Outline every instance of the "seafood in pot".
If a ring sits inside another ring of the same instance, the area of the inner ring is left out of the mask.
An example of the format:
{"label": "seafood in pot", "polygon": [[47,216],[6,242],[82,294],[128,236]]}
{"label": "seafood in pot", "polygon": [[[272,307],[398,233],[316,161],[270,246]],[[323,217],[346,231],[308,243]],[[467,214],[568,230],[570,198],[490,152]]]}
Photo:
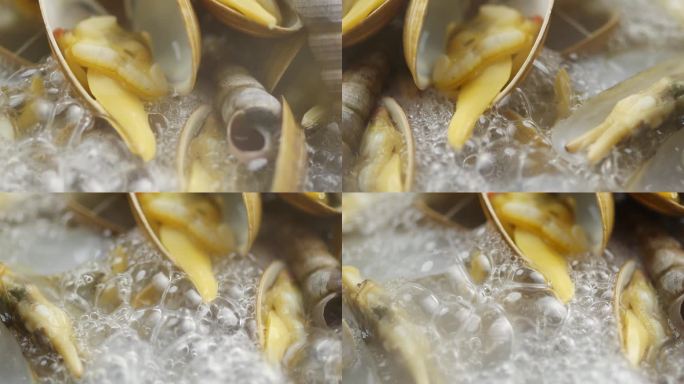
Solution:
{"label": "seafood in pot", "polygon": [[4,264],[0,264],[0,302],[4,316],[2,316],[4,322],[30,334],[35,342],[44,344],[60,355],[67,369],[74,378],[81,378],[84,369],[78,346],[75,339],[72,321],[65,312],[50,301],[36,285],[28,281],[25,277],[18,275],[12,271]]}
{"label": "seafood in pot", "polygon": [[[154,101],[174,93],[187,94],[193,89],[199,65],[199,27],[190,2],[183,0],[173,2],[171,6],[163,6],[155,2],[128,1],[127,5],[136,34],[121,28],[115,16],[109,15],[97,2],[83,0],[50,2],[40,1],[41,9],[51,46],[72,84],[92,108],[104,116],[118,132],[132,152],[148,162],[156,156],[156,139],[149,122],[143,101]],[[154,14],[163,19],[174,21],[170,23],[159,23],[158,19],[147,17]],[[167,52],[179,49],[179,59]],[[162,15],[152,9],[164,9]]]}
{"label": "seafood in pot", "polygon": [[384,288],[371,280],[364,279],[357,268],[350,266],[342,266],[343,297],[345,305],[349,308],[354,317],[364,329],[372,333],[373,337],[382,348],[396,359],[414,383],[421,384],[440,383],[441,379],[436,370],[431,367],[429,359],[429,347],[421,336],[416,324],[412,323],[406,313],[392,304]]}
{"label": "seafood in pot", "polygon": [[575,289],[568,270],[568,257],[577,256],[590,252],[601,253],[606,246],[613,228],[614,204],[610,194],[586,195],[570,195],[503,193],[490,196],[482,195],[487,212],[519,255],[534,269],[540,272],[547,281],[558,298],[565,304],[573,298]]}
{"label": "seafood in pot", "polygon": [[280,194],[281,197],[290,204],[307,213],[317,216],[332,216],[341,214],[342,197],[338,194],[334,193],[306,192],[305,193],[291,194]]}
{"label": "seafood in pot", "polygon": [[658,349],[669,337],[669,330],[664,318],[656,292],[643,271],[638,267],[634,261],[629,261],[621,268],[616,280],[613,302],[613,306],[618,325],[618,332],[622,349],[630,362],[635,366],[639,365],[642,361],[652,359]]}

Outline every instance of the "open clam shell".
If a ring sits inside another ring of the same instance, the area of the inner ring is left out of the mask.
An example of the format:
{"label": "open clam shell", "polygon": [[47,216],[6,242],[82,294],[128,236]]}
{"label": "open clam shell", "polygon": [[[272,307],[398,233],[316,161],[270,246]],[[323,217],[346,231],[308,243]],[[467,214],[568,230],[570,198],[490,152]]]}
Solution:
{"label": "open clam shell", "polygon": [[459,228],[475,228],[485,223],[487,219],[480,204],[480,200],[478,195],[473,193],[423,193],[415,200],[415,206],[426,215],[426,217],[439,223],[446,226],[451,226]]}
{"label": "open clam shell", "polygon": [[[406,62],[419,89],[423,90],[429,87],[432,81],[432,74],[435,63],[447,45],[447,30],[464,22],[472,12],[472,7],[481,3],[477,2],[461,1],[456,3],[447,1],[431,0],[412,0],[406,13],[404,33],[404,51]],[[541,52],[549,26],[554,0],[509,0],[502,3],[518,10],[526,17],[542,17],[541,28],[527,57],[518,72],[512,76],[509,82],[497,96],[492,104],[498,103],[521,82],[532,67],[532,63]]]}
{"label": "open clam shell", "polygon": [[74,193],[69,196],[67,204],[70,209],[76,216],[76,221],[85,225],[91,225],[101,229],[110,231],[115,234],[120,234],[125,232],[135,226],[135,221],[130,211],[126,195],[122,193],[106,193],[96,194]]}
{"label": "open clam shell", "polygon": [[374,35],[384,27],[397,16],[404,6],[406,0],[387,0],[374,10],[360,23],[353,27],[343,31],[342,36],[343,46],[348,47],[362,42]]}
{"label": "open clam shell", "polygon": [[271,189],[274,192],[295,192],[303,189],[307,171],[307,158],[306,137],[304,131],[295,119],[291,109],[287,102],[283,97],[282,102],[282,122],[280,142],[278,153],[275,165],[275,172]]}
{"label": "open clam shell", "polygon": [[[127,0],[126,7],[130,23],[136,31],[144,31],[149,34],[154,61],[159,64],[174,92],[178,94],[186,94],[192,91],[196,80],[200,58],[200,38],[199,25],[189,0],[178,0],[174,1],[156,0],[149,1]],[[64,71],[68,79],[77,92],[88,105],[120,132],[124,132],[121,126],[90,93],[79,80],[67,61],[56,39],[55,30],[71,30],[80,22],[90,17],[107,14],[107,10],[94,0],[61,0],[57,1],[39,0],[42,15],[49,41],[53,54]],[[131,148],[135,143],[127,143]]]}
{"label": "open clam shell", "polygon": [[[589,242],[590,252],[600,254],[605,250],[613,230],[615,210],[613,196],[609,193],[598,193],[594,194],[578,193],[568,194],[575,198],[576,204],[575,213],[577,222],[581,227],[585,229]],[[525,260],[525,256],[515,244],[512,237],[506,230],[504,225],[497,215],[491,202],[489,194],[484,193],[480,195],[481,201],[487,216],[496,226],[504,237],[507,243]]]}
{"label": "open clam shell", "polygon": [[[383,110],[387,112],[392,123],[392,127],[401,135],[401,147],[399,151],[400,186],[399,190],[385,190],[382,192],[403,192],[411,190],[415,176],[415,146],[413,134],[407,117],[404,111],[398,103],[393,98],[385,97],[379,101],[378,109]],[[381,145],[377,142],[379,138],[389,139],[384,134],[376,135],[371,124],[367,128],[362,140],[361,151],[359,158],[359,183],[362,189],[369,185],[373,184],[377,187],[380,187],[375,176],[370,176],[371,180],[362,181],[363,176],[363,169],[365,165],[371,165],[375,162],[374,158],[375,153],[364,153],[364,145],[369,145],[369,149]],[[393,145],[389,143],[383,143],[382,146]],[[365,192],[377,192],[373,190],[365,190]],[[365,155],[369,157],[364,159]]]}
{"label": "open clam shell", "polygon": [[[220,194],[223,204],[222,220],[227,223],[233,231],[236,241],[237,251],[243,255],[247,254],[257,236],[261,222],[262,211],[260,194],[256,193],[226,193]],[[129,198],[133,214],[138,224],[144,233],[164,255],[168,257],[168,252],[162,243],[154,229],[153,223],[148,218],[136,193],[129,193]]]}
{"label": "open clam shell", "polygon": [[579,53],[590,53],[601,49],[618,27],[620,20],[620,13],[616,8],[607,6],[604,1],[593,2],[565,1],[557,0],[552,15],[546,47],[559,52],[563,55],[567,55]]}
{"label": "open clam shell", "polygon": [[[660,193],[637,193],[629,195],[649,208],[659,213],[670,216],[677,216],[679,217],[684,216],[684,206],[679,199],[679,196],[675,199]],[[677,195],[679,194],[675,193],[673,194]]]}
{"label": "open clam shell", "polygon": [[292,6],[289,0],[281,0],[277,1],[282,17],[282,22],[277,25],[270,27],[256,22],[235,9],[217,0],[203,0],[202,2],[207,10],[223,23],[230,27],[253,36],[260,37],[276,37],[288,35],[297,32],[303,28],[302,22],[296,11]]}
{"label": "open clam shell", "polygon": [[[582,153],[572,154],[566,150],[566,145],[587,132],[601,125],[611,113],[619,101],[645,90],[665,77],[673,77],[684,73],[684,62],[681,56],[661,63],[628,79],[588,100],[579,108],[574,111],[568,118],[560,121],[552,128],[552,144],[556,151],[568,160],[579,162],[586,162],[586,154]],[[666,151],[670,159],[676,163],[681,163],[680,156],[670,155],[672,151]],[[663,184],[661,178],[664,173],[658,173],[658,186]],[[663,167],[658,169],[667,169]]]}
{"label": "open clam shell", "polygon": [[291,205],[306,213],[316,216],[330,216],[341,215],[342,211],[342,200],[340,194],[330,193],[306,192],[308,193],[287,193],[279,195],[279,196]]}

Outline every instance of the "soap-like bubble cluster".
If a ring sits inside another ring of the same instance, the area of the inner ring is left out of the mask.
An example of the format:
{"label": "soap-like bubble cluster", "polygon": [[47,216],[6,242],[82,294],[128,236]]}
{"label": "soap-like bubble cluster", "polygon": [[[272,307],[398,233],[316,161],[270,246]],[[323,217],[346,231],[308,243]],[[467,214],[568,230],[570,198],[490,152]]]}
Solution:
{"label": "soap-like bubble cluster", "polygon": [[601,53],[564,56],[545,48],[524,81],[494,108],[481,117],[472,137],[461,151],[455,152],[447,142],[447,127],[455,108],[454,103],[438,91],[430,90],[421,93],[404,83],[412,81],[407,71],[398,73],[387,92],[398,100],[407,113],[416,143],[416,190],[433,191],[455,190],[462,191],[499,191],[522,190],[555,191],[587,191],[621,189],[627,188],[633,176],[646,161],[654,155],[660,145],[682,124],[676,121],[666,128],[655,130],[644,130],[618,146],[607,159],[593,167],[586,159],[570,159],[551,146],[551,130],[557,119],[554,85],[558,71],[563,68],[567,69],[576,93],[572,101],[574,110],[593,96],[664,60],[678,55],[684,42],[684,26],[673,12],[666,11],[659,2],[643,0],[615,0],[608,4],[621,14],[620,24]]}
{"label": "soap-like bubble cluster", "polygon": [[[632,367],[621,351],[612,302],[615,279],[620,266],[628,259],[638,257],[637,247],[619,227],[603,255],[590,255],[571,261],[571,277],[575,285],[575,297],[565,305],[552,294],[541,275],[524,264],[490,223],[471,230],[445,226],[427,217],[413,203],[415,196],[381,195],[377,200],[385,202],[371,204],[362,211],[360,219],[372,232],[358,228],[345,234],[343,264],[358,267],[363,276],[382,284],[388,292],[393,306],[402,309],[417,326],[422,338],[426,338],[431,352],[425,358],[428,365],[446,380],[457,377],[460,383],[525,383],[532,382],[565,383],[599,382],[604,383],[622,383],[679,382],[684,375],[681,360],[684,355],[684,344],[678,337],[664,345],[652,364],[646,362],[639,367]],[[368,336],[357,327],[353,331],[353,356],[365,360],[366,370],[377,375],[371,382],[397,382],[389,367],[398,365],[396,361],[364,341]],[[478,282],[468,271],[475,256],[487,258],[492,268],[487,278]],[[360,379],[361,364],[357,363],[349,373],[349,377]]]}
{"label": "soap-like bubble cluster", "polygon": [[[66,311],[72,319],[85,370],[79,383],[238,383],[286,383],[297,378],[300,383],[336,383],[340,381],[339,372],[341,342],[337,331],[311,327],[307,344],[295,356],[300,356],[290,375],[266,361],[258,341],[255,311],[258,282],[264,269],[264,262],[251,255],[243,257],[236,254],[214,259],[214,270],[219,286],[218,298],[205,304],[188,279],[137,229],[118,235],[76,225],[62,195],[15,195],[5,204],[13,204],[0,213],[0,243],[6,250],[0,260],[18,271],[43,276],[54,276],[50,287],[54,290],[55,304]],[[37,372],[41,383],[60,383],[75,382],[61,363],[60,356],[36,347],[31,339],[18,333],[26,357]],[[151,302],[137,301],[139,294],[154,286]]]}

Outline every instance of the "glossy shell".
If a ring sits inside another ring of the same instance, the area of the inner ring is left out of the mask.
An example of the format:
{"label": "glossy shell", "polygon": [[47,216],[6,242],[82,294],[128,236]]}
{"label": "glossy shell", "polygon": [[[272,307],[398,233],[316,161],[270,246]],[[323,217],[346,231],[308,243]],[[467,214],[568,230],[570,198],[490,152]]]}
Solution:
{"label": "glossy shell", "polygon": [[281,7],[281,11],[283,15],[283,22],[279,25],[273,28],[258,24],[232,8],[216,0],[202,0],[203,6],[225,25],[247,34],[258,37],[279,37],[288,35],[296,32],[302,29],[303,25],[300,18],[288,1],[279,1],[278,3]]}
{"label": "glossy shell", "polygon": [[663,196],[653,193],[637,193],[629,195],[649,208],[659,213],[670,216],[675,216],[679,217],[684,216],[684,206],[680,202],[674,201]]}
{"label": "glossy shell", "polygon": [[[569,194],[575,198],[577,203],[576,212],[576,219],[580,226],[584,228],[586,232],[592,247],[591,251],[596,254],[601,254],[607,246],[614,224],[614,201],[611,193],[584,194],[578,193],[576,194]],[[480,195],[481,197],[481,202],[487,216],[495,225],[506,241],[518,255],[525,259],[525,256],[516,245],[509,233],[506,231],[504,225],[497,216],[492,205],[489,194],[484,193]]]}
{"label": "glossy shell", "polygon": [[272,288],[281,272],[286,269],[286,265],[280,261],[273,261],[266,269],[263,273],[260,279],[257,292],[256,311],[256,317],[259,343],[263,348],[265,345],[265,328],[266,318],[268,314],[264,312],[263,307],[266,293]]}
{"label": "glossy shell", "polygon": [[[432,0],[412,0],[406,14],[403,42],[406,62],[419,89],[423,90],[430,87],[434,63],[447,45],[447,31],[450,25],[460,24],[464,21],[473,3],[465,1],[459,2],[456,6],[453,2]],[[531,65],[540,53],[543,47],[550,21],[554,0],[509,0],[502,3],[520,11],[524,16],[529,17],[541,16],[543,19],[540,31],[528,56],[518,73],[513,76],[506,87],[499,93],[493,103],[498,103],[521,81],[532,67]]]}
{"label": "glossy shell", "polygon": [[404,6],[406,0],[386,0],[385,2],[367,16],[365,20],[355,27],[342,34],[343,47],[348,47],[362,42],[374,35],[390,22],[397,16]]}
{"label": "glossy shell", "polygon": [[[229,223],[235,235],[239,253],[243,255],[247,254],[258,234],[261,223],[262,211],[260,194],[256,193],[225,193],[220,195],[223,199],[225,203],[223,214],[223,221]],[[168,257],[168,253],[155,232],[152,225],[146,216],[139,200],[135,193],[128,193],[132,212],[139,226],[143,232],[154,244],[162,253]]]}
{"label": "glossy shell", "polygon": [[275,173],[271,188],[273,192],[295,192],[303,189],[307,171],[307,157],[306,138],[304,132],[295,119],[287,102],[283,97],[282,102],[282,124],[280,142],[278,153],[275,166]]}
{"label": "glossy shell", "polygon": [[[333,216],[342,214],[341,197],[339,194],[326,194],[329,201],[329,203],[323,202],[307,193],[287,193],[279,195],[280,197],[291,205],[309,214],[316,216]],[[331,199],[335,201],[330,202]]]}
{"label": "glossy shell", "polygon": [[[613,293],[613,309],[615,318],[617,322],[620,322],[621,316],[621,306],[622,294],[624,290],[629,284],[636,269],[636,261],[630,260],[621,267],[617,275]],[[619,323],[617,327],[621,348],[625,352],[622,345],[625,338],[623,326],[622,327]]]}
{"label": "glossy shell", "polygon": [[[173,86],[177,93],[186,94],[193,89],[196,78],[201,54],[199,25],[189,0],[175,0],[170,7],[167,0],[140,1],[128,0],[126,4],[135,29],[147,31],[152,38],[152,51],[155,60],[164,69],[167,79]],[[52,51],[67,77],[78,93],[94,110],[105,118],[114,126],[118,125],[88,91],[82,85],[71,70],[57,43],[53,32],[58,29],[72,29],[81,21],[91,16],[108,14],[106,10],[94,0],[39,0],[42,15]]]}

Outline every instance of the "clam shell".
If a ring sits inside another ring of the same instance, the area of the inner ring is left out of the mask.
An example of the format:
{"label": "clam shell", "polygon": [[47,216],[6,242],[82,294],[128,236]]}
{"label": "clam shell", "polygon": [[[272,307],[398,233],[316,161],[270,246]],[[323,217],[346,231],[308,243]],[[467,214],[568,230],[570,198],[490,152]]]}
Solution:
{"label": "clam shell", "polygon": [[289,35],[302,29],[303,25],[299,16],[288,1],[281,0],[277,3],[280,5],[283,18],[282,24],[272,28],[259,24],[249,19],[241,13],[216,0],[201,0],[206,9],[224,24],[230,27],[247,34],[258,37],[269,38]]}
{"label": "clam shell", "polygon": [[[176,171],[180,179],[182,191],[188,191],[188,172],[191,168],[193,159],[189,155],[190,146],[193,140],[207,124],[213,124],[218,125],[218,121],[214,115],[212,107],[208,105],[202,105],[195,110],[188,119],[182,129],[177,148],[176,161]],[[202,191],[205,192],[215,192],[213,191]]]}
{"label": "clam shell", "polygon": [[276,159],[275,172],[271,188],[273,192],[295,192],[303,189],[307,171],[307,157],[306,138],[304,132],[295,119],[287,102],[283,97],[282,102],[282,124],[279,151]]}
{"label": "clam shell", "polygon": [[588,2],[580,3],[573,1],[558,1],[553,10],[546,47],[559,52],[565,56],[580,53],[590,53],[602,49],[619,25],[620,19],[620,13],[614,8],[608,7],[600,2]]}
{"label": "clam shell", "polygon": [[338,194],[330,193],[326,193],[328,200],[334,200],[330,203],[325,203],[313,197],[306,193],[286,193],[278,195],[291,205],[301,210],[302,211],[315,216],[332,216],[341,215],[342,211],[341,200],[341,196]]}
{"label": "clam shell", "polygon": [[301,51],[306,43],[306,33],[298,33],[291,38],[282,41],[278,44],[272,47],[268,56],[262,66],[262,71],[259,77],[264,87],[267,91],[272,93],[276,88]]}
{"label": "clam shell", "polygon": [[[619,101],[629,96],[644,90],[664,77],[684,73],[684,61],[681,56],[661,63],[613,87],[586,101],[583,106],[574,111],[571,116],[557,123],[552,129],[552,143],[557,152],[567,159],[579,163],[586,162],[586,155],[583,153],[571,154],[564,148],[569,142],[601,124],[608,116]],[[658,185],[662,185],[659,179]]]}
{"label": "clam shell", "polygon": [[[598,193],[594,194],[578,193],[571,194],[575,199],[577,204],[575,212],[578,224],[585,229],[593,253],[600,254],[605,250],[613,230],[615,210],[612,194],[608,193]],[[503,224],[497,216],[495,212],[488,193],[483,193],[480,195],[482,205],[489,220],[491,220],[509,245],[521,258],[526,259],[525,255],[522,253],[506,230]]]}
{"label": "clam shell", "polygon": [[[419,89],[423,90],[429,87],[435,62],[447,45],[446,31],[450,25],[462,23],[472,6],[480,2],[461,1],[455,6],[452,2],[433,0],[411,0],[405,19],[404,38],[404,51],[406,62]],[[521,68],[511,79],[506,87],[498,94],[493,103],[497,103],[513,90],[532,68],[532,63],[541,52],[549,26],[554,0],[508,0],[501,2],[518,10],[526,17],[542,16],[543,20],[540,31],[528,56]],[[426,31],[428,27],[432,28]]]}
{"label": "clam shell", "polygon": [[404,140],[404,148],[406,161],[404,165],[404,178],[403,183],[404,189],[402,192],[410,191],[412,188],[415,176],[415,159],[416,155],[415,148],[415,143],[412,131],[407,117],[404,111],[398,103],[392,98],[386,97],[381,100],[380,104],[386,108],[395,124],[395,128],[400,132]]}
{"label": "clam shell", "polygon": [[[261,205],[261,199],[259,193],[225,193],[220,195],[225,202],[223,214],[223,220],[228,223],[234,232],[239,253],[243,255],[247,254],[258,234],[261,223],[262,210]],[[142,231],[157,248],[163,254],[168,257],[168,253],[154,230],[152,224],[147,218],[135,192],[128,194],[131,209],[138,225]]]}
{"label": "clam shell", "polygon": [[[127,4],[135,15],[132,21],[136,28],[144,28],[152,37],[152,53],[156,62],[162,67],[169,82],[177,93],[189,93],[194,86],[200,59],[199,27],[189,0],[177,0],[171,3],[165,0],[161,6],[159,0],[145,2],[130,0]],[[91,16],[107,14],[106,10],[94,0],[39,0],[41,10],[51,50],[69,81],[83,100],[100,116],[109,122],[119,132],[123,131],[120,125],[85,88],[76,77],[61,51],[53,32],[57,29],[72,29],[81,21]],[[144,7],[155,4],[153,10]]]}
{"label": "clam shell", "polygon": [[92,226],[99,229],[111,231],[114,234],[122,234],[135,226],[135,221],[128,208],[128,202],[125,194],[117,193],[100,193],[96,194],[78,193],[74,193],[69,195],[67,204],[69,208],[75,215],[78,222],[84,225]]}
{"label": "clam shell", "polygon": [[348,47],[362,42],[374,35],[383,28],[397,16],[402,9],[405,3],[405,0],[387,0],[371,13],[367,17],[361,24],[347,31],[342,35],[343,47]]}
{"label": "clam shell", "polygon": [[257,292],[256,311],[257,332],[259,343],[263,349],[265,345],[265,328],[266,319],[268,314],[264,313],[263,304],[267,292],[272,288],[281,272],[286,269],[286,265],[281,261],[273,261],[266,269],[260,278]]}
{"label": "clam shell", "polygon": [[674,201],[663,196],[653,193],[635,193],[629,195],[649,208],[659,213],[666,215],[679,217],[684,216],[684,205],[676,201]]}
{"label": "clam shell", "polygon": [[615,285],[613,291],[613,309],[615,318],[618,323],[617,329],[621,347],[624,353],[625,352],[622,346],[625,337],[624,332],[624,327],[620,324],[621,314],[621,306],[622,294],[624,290],[629,284],[636,269],[636,263],[634,260],[630,260],[621,267],[616,278]]}

